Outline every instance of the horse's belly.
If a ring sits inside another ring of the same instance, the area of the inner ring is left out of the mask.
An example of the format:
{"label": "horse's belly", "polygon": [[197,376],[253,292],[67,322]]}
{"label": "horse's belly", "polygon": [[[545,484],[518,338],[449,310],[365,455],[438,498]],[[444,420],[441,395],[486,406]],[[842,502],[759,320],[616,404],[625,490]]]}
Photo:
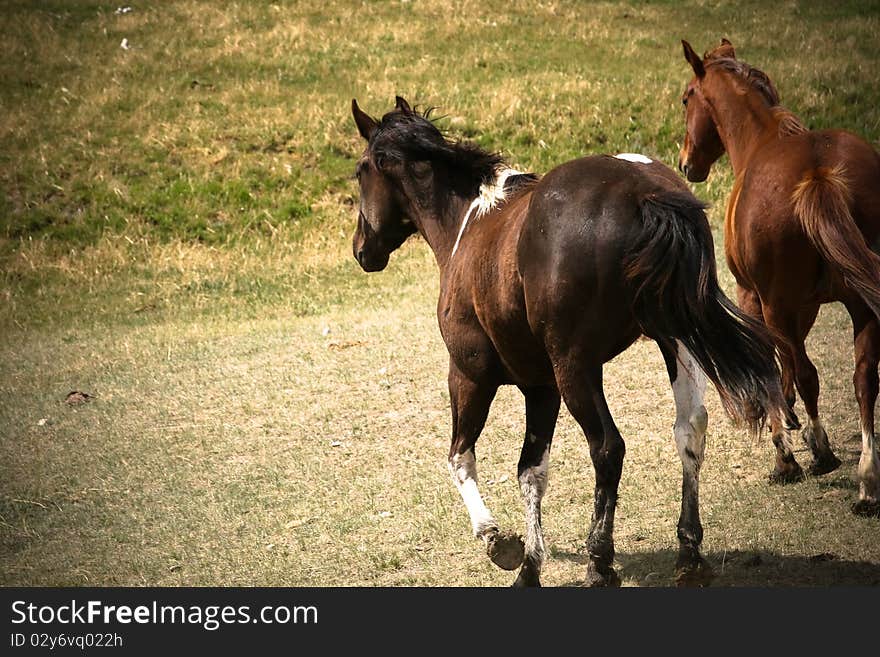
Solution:
{"label": "horse's belly", "polygon": [[517,350],[506,350],[501,357],[504,364],[509,383],[526,386],[550,385],[556,383],[551,363],[543,350],[535,350],[519,349]]}
{"label": "horse's belly", "polygon": [[513,384],[525,386],[550,385],[555,381],[549,358],[538,341],[527,330],[496,327],[467,327],[460,325],[440,327],[453,364],[468,378],[474,381],[491,381],[498,384]]}
{"label": "horse's belly", "polygon": [[551,363],[545,350],[539,340],[533,335],[524,317],[521,321],[505,325],[488,326],[488,333],[505,373],[506,382],[524,386],[547,385],[554,383],[555,379]]}

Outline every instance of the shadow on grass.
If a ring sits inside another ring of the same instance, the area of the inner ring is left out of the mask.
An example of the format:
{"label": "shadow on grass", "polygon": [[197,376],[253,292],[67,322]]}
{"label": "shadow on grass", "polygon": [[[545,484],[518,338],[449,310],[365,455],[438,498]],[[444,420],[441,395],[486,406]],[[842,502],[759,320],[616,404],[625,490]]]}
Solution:
{"label": "shadow on grass", "polygon": [[[793,587],[806,586],[880,586],[880,564],[862,561],[843,560],[831,553],[826,553],[807,556],[787,555],[761,551],[730,551],[721,553],[714,552],[704,555],[714,570],[715,576],[711,586]],[[625,584],[652,587],[674,586],[673,571],[678,551],[668,549],[641,553],[617,553],[615,565]],[[576,562],[586,567],[588,559],[586,554],[559,551],[552,557]],[[581,586],[583,581],[568,581],[563,586]]]}

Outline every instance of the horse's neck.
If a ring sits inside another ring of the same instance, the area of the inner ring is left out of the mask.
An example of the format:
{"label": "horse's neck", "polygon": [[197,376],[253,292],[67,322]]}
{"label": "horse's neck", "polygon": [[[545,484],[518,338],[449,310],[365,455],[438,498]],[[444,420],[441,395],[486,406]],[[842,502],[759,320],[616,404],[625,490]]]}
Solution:
{"label": "horse's neck", "polygon": [[452,254],[462,219],[467,212],[472,200],[456,194],[451,194],[441,210],[436,208],[425,209],[420,215],[417,223],[419,231],[433,252],[442,274],[445,270]]}
{"label": "horse's neck", "polygon": [[759,147],[771,140],[779,137],[779,119],[763,100],[753,93],[741,94],[731,90],[713,103],[713,115],[719,135],[729,156],[735,176],[739,176],[747,167],[752,156]]}

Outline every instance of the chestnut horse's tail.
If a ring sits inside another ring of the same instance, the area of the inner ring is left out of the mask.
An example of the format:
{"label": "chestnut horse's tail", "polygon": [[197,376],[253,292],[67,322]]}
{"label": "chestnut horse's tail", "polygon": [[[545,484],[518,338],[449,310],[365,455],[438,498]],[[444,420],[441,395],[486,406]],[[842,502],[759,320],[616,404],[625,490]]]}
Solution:
{"label": "chestnut horse's tail", "polygon": [[718,284],[712,235],[704,212],[705,206],[687,192],[665,192],[647,196],[641,201],[642,227],[630,256],[624,261],[625,275],[633,294],[634,312],[645,334],[656,339],[677,339],[688,349],[717,388],[726,411],[735,419],[746,421],[754,431],[773,413],[784,408],[773,340],[763,325],[741,312],[722,291]]}
{"label": "chestnut horse's tail", "polygon": [[853,218],[849,208],[852,197],[843,166],[839,165],[833,168],[819,167],[809,172],[796,187],[792,195],[795,213],[809,239],[825,260],[842,275],[847,285],[860,296],[876,315],[880,318],[880,256],[871,251]]}

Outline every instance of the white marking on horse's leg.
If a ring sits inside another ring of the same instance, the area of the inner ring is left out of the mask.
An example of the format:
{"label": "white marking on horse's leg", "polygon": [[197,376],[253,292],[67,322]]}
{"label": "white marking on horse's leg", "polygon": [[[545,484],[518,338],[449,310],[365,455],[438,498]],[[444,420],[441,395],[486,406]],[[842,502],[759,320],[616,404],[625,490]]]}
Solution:
{"label": "white marking on horse's leg", "polygon": [[831,451],[828,435],[821,421],[818,416],[815,418],[807,418],[807,426],[803,433],[804,441],[810,448],[816,457]]}
{"label": "white marking on horse's leg", "polygon": [[497,524],[483,501],[477,486],[476,460],[473,450],[469,449],[463,453],[452,456],[449,461],[449,467],[452,478],[461,496],[468,511],[475,537],[487,539],[489,533],[498,529]]}
{"label": "white marking on horse's leg", "polygon": [[817,442],[825,433],[824,426],[818,417],[815,418],[807,417],[806,425],[802,432],[802,438],[805,443],[811,450],[815,454],[817,447]]}
{"label": "white marking on horse's leg", "polygon": [[549,475],[549,447],[543,452],[540,462],[523,470],[519,477],[520,488],[525,502],[526,528],[525,545],[525,554],[539,572],[543,562],[545,550],[541,522],[541,502],[547,488]]}
{"label": "white marking on horse's leg", "polygon": [[859,500],[874,503],[880,502],[880,459],[874,433],[866,427],[862,427],[862,449],[857,471],[859,480]]}
{"label": "white marking on horse's leg", "polygon": [[632,153],[621,153],[617,155],[616,154],[615,158],[637,163],[646,164],[651,164],[652,160],[644,155]]}
{"label": "white marking on horse's leg", "polygon": [[703,535],[699,512],[699,475],[704,456],[705,440],[708,423],[708,416],[703,403],[707,378],[695,360],[682,343],[677,342],[678,357],[676,378],[672,383],[673,392],[676,405],[676,421],[674,427],[675,442],[682,464],[682,492],[681,511],[677,528],[679,544],[679,560],[676,567],[682,569],[682,573],[699,572],[703,563],[698,551]]}
{"label": "white marking on horse's leg", "polygon": [[708,424],[708,416],[703,402],[705,394],[707,379],[702,370],[683,344],[677,341],[678,353],[678,370],[676,378],[672,385],[676,408],[676,419],[674,431],[677,450],[681,458],[686,476],[690,473],[697,477],[702,463],[705,443],[705,436]]}

